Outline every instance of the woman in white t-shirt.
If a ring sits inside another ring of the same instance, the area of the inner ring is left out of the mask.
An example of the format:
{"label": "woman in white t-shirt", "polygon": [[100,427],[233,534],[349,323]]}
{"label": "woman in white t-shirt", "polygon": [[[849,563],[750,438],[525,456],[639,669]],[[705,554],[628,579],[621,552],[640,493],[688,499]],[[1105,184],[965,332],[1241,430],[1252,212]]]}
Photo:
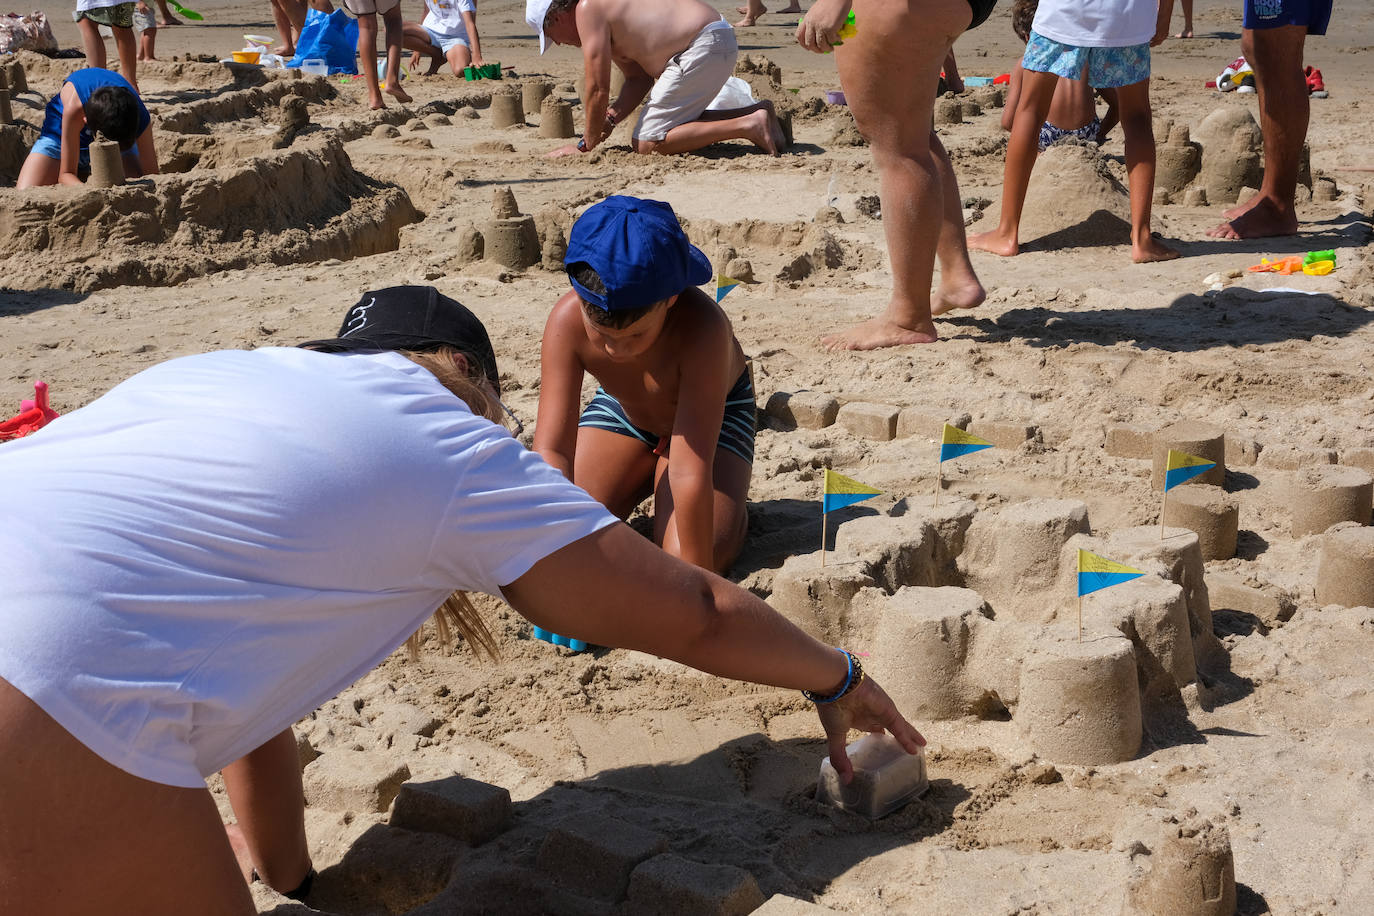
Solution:
{"label": "woman in white t-shirt", "polygon": [[411,68],[418,69],[421,54],[428,54],[431,59],[426,75],[435,73],[443,61],[447,60],[454,76],[463,76],[466,67],[484,65],[475,16],[475,0],[426,0],[426,15],[422,23],[406,22],[404,26],[405,48],[412,51]]}
{"label": "woman in white t-shirt", "polygon": [[[836,768],[852,773],[844,748],[849,729],[890,730],[912,754],[924,741],[849,653],[817,643],[744,589],[667,555],[626,526],[499,426],[499,378],[490,341],[476,316],[430,287],[398,287],[369,293],[347,312],[338,338],[293,348],[223,351],[177,359],[145,370],[91,403],[0,449],[0,478],[9,482],[0,549],[0,816],[0,910],[16,913],[253,913],[243,873],[250,864],[271,887],[303,897],[313,876],[305,836],[301,778],[290,725],[379,663],[442,605],[467,643],[494,652],[491,635],[459,591],[476,589],[502,597],[537,625],[595,643],[653,652],[718,675],[813,691]],[[221,769],[238,820],[234,849],[203,779]]]}

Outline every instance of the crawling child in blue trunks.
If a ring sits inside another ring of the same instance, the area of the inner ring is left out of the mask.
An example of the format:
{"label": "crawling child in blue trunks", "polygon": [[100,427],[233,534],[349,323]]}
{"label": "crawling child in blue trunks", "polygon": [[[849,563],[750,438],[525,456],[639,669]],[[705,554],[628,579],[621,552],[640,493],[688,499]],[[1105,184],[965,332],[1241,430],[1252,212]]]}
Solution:
{"label": "crawling child in blue trunks", "polygon": [[[686,237],[668,203],[614,195],[588,209],[572,227],[565,262],[572,289],[557,301],[546,324],[541,356],[541,384],[534,450],[619,517],[625,518],[651,493],[654,497],[654,540],[669,553],[711,571],[724,572],[740,552],[747,525],[746,498],[751,474],[755,428],[755,398],[745,357],[722,308],[696,287],[712,278],[710,262]],[[579,416],[583,377],[589,373],[600,384]]]}

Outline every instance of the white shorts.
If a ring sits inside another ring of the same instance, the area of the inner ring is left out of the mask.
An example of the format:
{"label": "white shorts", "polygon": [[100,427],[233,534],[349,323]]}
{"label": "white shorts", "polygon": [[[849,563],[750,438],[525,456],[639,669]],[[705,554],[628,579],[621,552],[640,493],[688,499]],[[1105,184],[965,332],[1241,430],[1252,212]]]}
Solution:
{"label": "white shorts", "polygon": [[372,14],[384,14],[399,6],[400,0],[342,0],[342,6],[345,12],[353,18],[363,15]]}
{"label": "white shorts", "polygon": [[738,47],[733,28],[722,19],[705,27],[685,50],[672,58],[652,88],[633,133],[634,140],[661,141],[672,128],[698,119],[719,92],[734,70],[738,55]]}
{"label": "white shorts", "polygon": [[431,44],[439,49],[446,56],[452,47],[461,46],[470,50],[471,46],[466,36],[451,36],[442,34],[426,27]]}

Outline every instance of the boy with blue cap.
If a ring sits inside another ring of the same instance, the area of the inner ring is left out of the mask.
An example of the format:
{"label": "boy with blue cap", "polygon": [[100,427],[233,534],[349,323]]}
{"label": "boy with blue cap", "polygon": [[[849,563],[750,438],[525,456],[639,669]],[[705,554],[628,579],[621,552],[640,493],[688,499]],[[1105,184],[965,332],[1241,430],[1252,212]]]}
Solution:
{"label": "boy with blue cap", "polygon": [[[687,238],[668,203],[614,195],[588,209],[573,226],[564,263],[573,289],[558,299],[547,322],[541,353],[541,390],[533,449],[623,520],[651,493],[655,496],[654,540],[668,552],[709,571],[724,572],[740,552],[747,526],[746,498],[752,468],[756,402],[745,356],[721,307],[696,287],[712,279],[710,262]],[[595,395],[578,416],[584,372],[600,383]]]}

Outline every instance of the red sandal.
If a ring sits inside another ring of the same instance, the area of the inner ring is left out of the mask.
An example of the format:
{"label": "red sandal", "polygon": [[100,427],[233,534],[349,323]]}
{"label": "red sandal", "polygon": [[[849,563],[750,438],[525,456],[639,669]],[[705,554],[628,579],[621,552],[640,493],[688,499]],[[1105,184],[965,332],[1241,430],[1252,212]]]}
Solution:
{"label": "red sandal", "polygon": [[1321,71],[1308,65],[1305,69],[1305,77],[1309,93],[1312,97],[1321,98],[1327,98],[1329,94],[1325,87]]}

